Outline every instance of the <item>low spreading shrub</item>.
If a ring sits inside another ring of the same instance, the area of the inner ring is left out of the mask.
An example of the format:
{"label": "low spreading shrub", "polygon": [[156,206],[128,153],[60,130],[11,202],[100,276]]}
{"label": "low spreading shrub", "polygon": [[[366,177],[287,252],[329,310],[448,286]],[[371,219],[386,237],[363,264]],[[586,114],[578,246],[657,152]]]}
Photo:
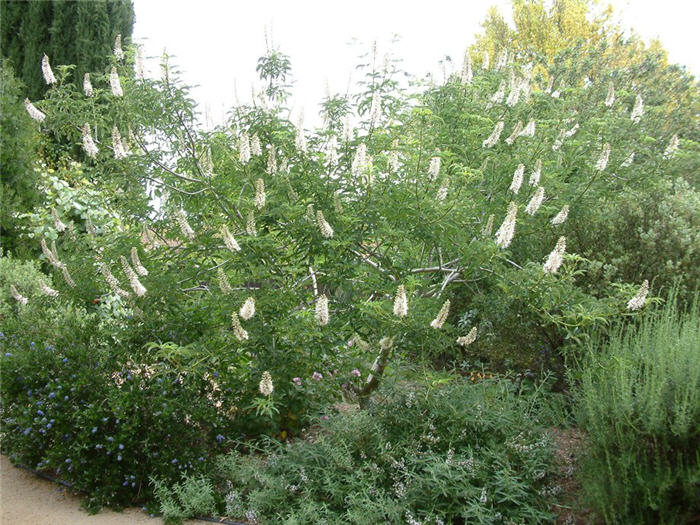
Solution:
{"label": "low spreading shrub", "polygon": [[[267,523],[522,523],[541,523],[552,519],[547,506],[558,489],[553,482],[551,444],[539,418],[541,394],[516,395],[512,383],[502,380],[487,380],[476,383],[460,380],[431,389],[416,383],[404,383],[380,392],[365,411],[340,413],[315,427],[307,439],[286,445],[269,445],[263,457],[234,451],[218,460],[216,483],[221,490],[227,515]],[[172,500],[171,496],[160,494],[165,508]]]}
{"label": "low spreading shrub", "polygon": [[585,495],[590,505],[609,523],[681,524],[700,512],[700,354],[697,349],[700,338],[700,314],[696,303],[686,315],[676,309],[673,295],[668,304],[659,311],[642,318],[637,326],[615,328],[608,342],[591,345],[583,366],[578,393],[578,413],[580,424],[589,437],[581,473]]}

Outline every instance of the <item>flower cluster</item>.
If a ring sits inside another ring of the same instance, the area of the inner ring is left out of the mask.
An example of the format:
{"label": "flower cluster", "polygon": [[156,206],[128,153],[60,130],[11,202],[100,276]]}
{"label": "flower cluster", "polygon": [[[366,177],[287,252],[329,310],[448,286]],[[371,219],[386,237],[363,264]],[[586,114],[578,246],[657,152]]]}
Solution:
{"label": "flower cluster", "polygon": [[646,299],[649,291],[649,284],[648,280],[644,280],[637,294],[633,298],[628,301],[627,306],[627,310],[635,311],[641,309],[645,304]]}
{"label": "flower cluster", "polygon": [[565,253],[566,247],[566,240],[564,236],[561,236],[558,241],[553,251],[549,255],[543,267],[543,271],[546,273],[556,273],[560,267],[563,262],[563,258]]}
{"label": "flower cluster", "polygon": [[321,294],[318,298],[316,303],[315,312],[315,320],[320,326],[324,326],[328,324],[329,320],[328,299],[325,294]]}
{"label": "flower cluster", "polygon": [[440,329],[444,324],[449,314],[450,306],[450,300],[446,300],[438,313],[436,317],[430,324],[431,327],[435,329]]}
{"label": "flower cluster", "polygon": [[514,236],[515,230],[517,211],[518,210],[517,206],[514,202],[510,202],[508,208],[505,220],[504,221],[496,233],[496,242],[499,247],[503,248],[507,248],[510,244]]}
{"label": "flower cluster", "polygon": [[500,121],[495,125],[491,135],[487,139],[483,141],[482,146],[486,148],[490,148],[494,146],[498,141],[502,132],[504,127],[504,121]]}
{"label": "flower cluster", "polygon": [[473,327],[470,331],[466,336],[462,336],[457,339],[457,344],[464,347],[468,346],[473,343],[476,339],[477,335],[477,327]]}
{"label": "flower cluster", "polygon": [[408,312],[408,303],[405,288],[403,284],[398,286],[395,298],[393,310],[395,315],[399,317],[405,317]]}

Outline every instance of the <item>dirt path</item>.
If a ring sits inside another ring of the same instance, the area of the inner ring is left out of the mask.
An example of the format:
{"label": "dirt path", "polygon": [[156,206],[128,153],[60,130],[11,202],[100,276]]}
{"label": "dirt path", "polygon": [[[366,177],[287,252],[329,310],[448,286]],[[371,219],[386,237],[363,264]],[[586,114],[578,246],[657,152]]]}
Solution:
{"label": "dirt path", "polygon": [[[7,457],[3,455],[0,459],[0,525],[128,525],[135,524],[162,525],[161,518],[150,518],[140,510],[131,508],[119,513],[109,510],[104,510],[96,515],[89,515],[80,508],[80,497],[68,493],[67,489],[37,477],[31,473],[13,466]],[[203,525],[201,521],[187,521],[187,525]]]}

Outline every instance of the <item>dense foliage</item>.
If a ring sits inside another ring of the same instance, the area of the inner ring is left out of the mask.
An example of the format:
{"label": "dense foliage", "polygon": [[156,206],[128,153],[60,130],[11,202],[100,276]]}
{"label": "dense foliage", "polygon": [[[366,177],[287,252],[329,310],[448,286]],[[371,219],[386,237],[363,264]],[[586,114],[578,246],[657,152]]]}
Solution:
{"label": "dense foliage", "polygon": [[[676,281],[683,306],[697,294],[700,202],[695,179],[700,161],[696,123],[697,85],[690,76],[650,51],[643,60],[619,61],[621,50],[635,55],[638,46],[610,41],[593,26],[597,36],[559,48],[554,60],[507,36],[484,61],[467,52],[462,69],[448,74],[441,83],[416,81],[404,87],[392,56],[381,59],[374,45],[358,67],[360,77],[354,93],[328,95],[321,104],[322,124],[310,130],[289,108],[291,69],[289,56],[271,47],[257,64],[263,91],[231,110],[227,123],[213,129],[200,125],[197,109],[166,54],[162,58],[160,79],[144,78],[139,54],[127,45],[83,85],[60,66],[44,100],[25,103],[34,129],[52,140],[31,170],[37,194],[33,210],[11,213],[21,228],[21,249],[42,255],[27,261],[17,249],[0,257],[3,450],[27,465],[56,472],[90,494],[90,506],[149,501],[155,491],[172,518],[222,507],[209,475],[216,457],[240,444],[298,437],[340,400],[361,407],[362,413],[336,418],[317,440],[274,452],[278,465],[230,455],[228,475],[247,507],[270,521],[276,513],[263,500],[287,506],[288,518],[326,514],[328,520],[357,520],[360,513],[375,512],[378,520],[431,518],[493,520],[497,514],[531,522],[547,520],[547,446],[528,459],[515,454],[509,442],[529,447],[543,439],[540,426],[526,418],[538,397],[519,398],[505,380],[424,392],[420,386],[377,397],[383,379],[397,374],[398,363],[449,369],[475,378],[504,372],[518,384],[547,375],[563,390],[566,368],[610,323],[630,323]],[[304,507],[280,480],[284,468],[322,466],[332,473],[311,477]],[[475,455],[478,482],[443,470],[449,451]],[[407,500],[396,500],[389,457],[404,461]],[[376,493],[358,495],[352,515],[342,516],[340,504],[372,480]],[[438,429],[429,449],[403,430],[408,426],[429,433],[429,419]],[[358,438],[377,455],[377,470],[358,463]],[[465,495],[443,495],[451,484],[464,488]],[[15,110],[9,120],[28,126]],[[401,456],[383,451],[388,440]],[[408,394],[418,401],[403,411]],[[238,466],[255,477],[234,474]],[[44,77],[55,76],[44,62]]]}

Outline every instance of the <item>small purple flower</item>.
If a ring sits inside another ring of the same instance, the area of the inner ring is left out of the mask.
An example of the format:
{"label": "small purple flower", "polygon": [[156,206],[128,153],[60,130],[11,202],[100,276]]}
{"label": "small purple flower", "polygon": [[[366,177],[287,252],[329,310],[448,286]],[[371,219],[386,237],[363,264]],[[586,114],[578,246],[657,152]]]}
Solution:
{"label": "small purple flower", "polygon": [[362,374],[361,373],[359,370],[360,369],[353,369],[351,372],[351,374],[357,377],[361,377]]}
{"label": "small purple flower", "polygon": [[213,374],[214,379],[215,378],[218,378],[219,376],[219,372],[217,371],[216,370]]}
{"label": "small purple flower", "polygon": [[41,416],[44,416],[45,415],[43,411],[39,409],[38,411],[37,409],[37,414]]}
{"label": "small purple flower", "polygon": [[64,358],[63,359],[63,363],[66,363],[70,360],[66,357]]}
{"label": "small purple flower", "polygon": [[321,420],[326,421],[330,418],[328,417],[330,416],[324,415],[322,417],[321,415]]}
{"label": "small purple flower", "polygon": [[119,450],[123,450],[124,449],[124,445],[120,443],[118,446]]}
{"label": "small purple flower", "polygon": [[174,465],[178,463],[178,460],[175,458],[170,462]]}
{"label": "small purple flower", "polygon": [[301,386],[302,382],[301,378],[299,377],[295,377],[291,380],[298,386]]}
{"label": "small purple flower", "polygon": [[12,354],[10,352],[6,352],[5,355],[5,357],[12,357]]}
{"label": "small purple flower", "polygon": [[312,379],[318,381],[320,381],[323,377],[323,375],[315,371],[314,372],[312,376]]}
{"label": "small purple flower", "polygon": [[92,435],[93,434],[97,432],[97,427],[93,427],[91,431]]}
{"label": "small purple flower", "polygon": [[117,461],[121,461],[122,459],[122,455],[120,454],[118,454],[117,459]]}
{"label": "small purple flower", "polygon": [[216,439],[219,444],[221,444],[225,439],[224,435],[218,434],[215,439]]}
{"label": "small purple flower", "polygon": [[355,340],[352,339],[348,340],[347,344],[348,348],[350,348],[354,345],[354,341]]}
{"label": "small purple flower", "polygon": [[198,459],[199,462],[200,460],[200,462],[204,461],[204,458],[200,456]]}

